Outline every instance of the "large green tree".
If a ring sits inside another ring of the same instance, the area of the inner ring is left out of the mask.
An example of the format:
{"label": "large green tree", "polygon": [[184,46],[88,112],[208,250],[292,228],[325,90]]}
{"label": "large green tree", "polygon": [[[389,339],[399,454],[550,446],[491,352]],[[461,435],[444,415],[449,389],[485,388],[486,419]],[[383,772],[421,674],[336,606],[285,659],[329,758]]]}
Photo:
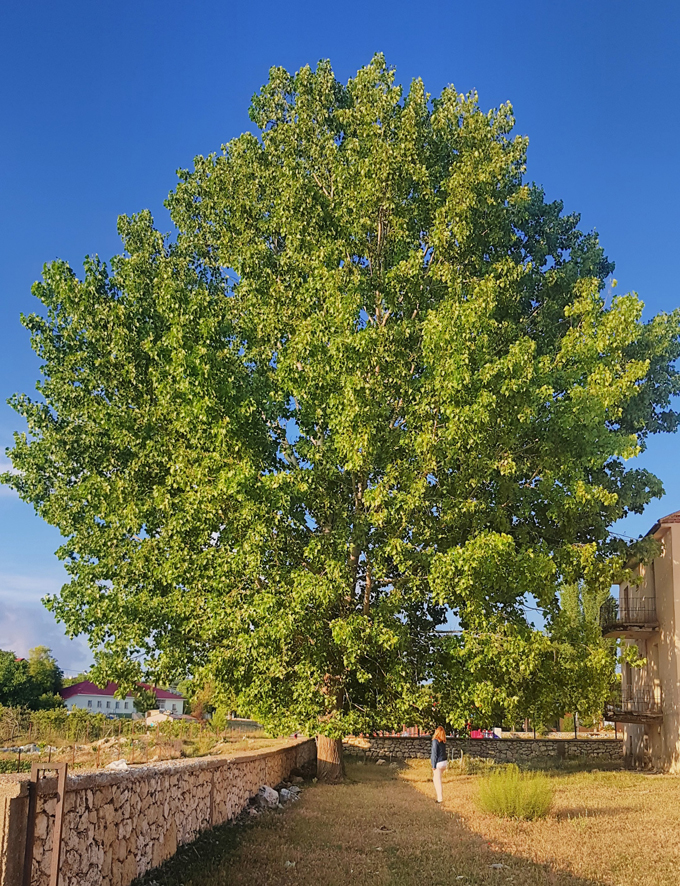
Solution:
{"label": "large green tree", "polygon": [[38,646],[29,650],[28,659],[17,658],[13,651],[0,650],[0,705],[18,707],[27,707],[33,710],[46,709],[63,706],[63,702],[58,692],[62,685],[62,673],[48,647]]}
{"label": "large green tree", "polygon": [[607,527],[661,493],[661,482],[647,471],[625,467],[651,433],[675,430],[679,314],[641,321],[642,304],[635,295],[604,297],[605,280],[613,269],[593,234],[579,231],[578,219],[524,180],[527,140],[514,135],[511,107],[482,112],[475,97],[447,88],[433,101],[417,79],[405,96],[379,55],[344,85],[325,62],[292,75],[277,67],[250,107],[256,134],[246,133],[184,172],[168,203],[176,233],[164,239],[147,212],[118,222],[125,249],[109,266],[89,258],[81,281],[63,261],[50,264],[34,290],[45,310],[24,320],[43,365],[38,399],[18,395],[12,403],[29,425],[9,453],[18,472],[3,478],[66,536],[61,553],[71,580],[49,604],[71,633],[88,634],[102,675],[131,686],[143,673],[155,683],[192,673],[238,694],[239,705],[274,728],[318,732],[323,773],[341,769],[337,739],[349,731],[397,725],[429,711],[435,629],[453,609],[467,629],[481,633],[492,623],[523,623],[526,596],[551,607],[561,584],[582,580],[586,548],[605,564],[618,550]]}

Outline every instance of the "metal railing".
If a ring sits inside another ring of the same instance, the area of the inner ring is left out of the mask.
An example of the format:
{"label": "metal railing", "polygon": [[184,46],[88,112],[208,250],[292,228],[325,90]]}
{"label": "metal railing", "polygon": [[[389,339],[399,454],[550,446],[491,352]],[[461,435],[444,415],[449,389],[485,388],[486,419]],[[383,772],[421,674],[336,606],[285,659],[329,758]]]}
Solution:
{"label": "metal railing", "polygon": [[611,597],[602,605],[600,612],[600,624],[603,629],[626,625],[655,625],[658,621],[656,607],[656,600],[652,598],[645,598],[622,603]]}
{"label": "metal railing", "polygon": [[634,713],[661,713],[662,708],[660,690],[649,689],[647,690],[642,690],[632,693],[626,693],[622,698],[621,705],[621,709],[627,712]]}
{"label": "metal railing", "polygon": [[660,691],[655,689],[649,689],[625,694],[620,701],[610,703],[606,706],[607,712],[611,713],[612,717],[607,715],[607,719],[616,719],[616,714],[628,714],[652,716],[662,714],[662,704]]}

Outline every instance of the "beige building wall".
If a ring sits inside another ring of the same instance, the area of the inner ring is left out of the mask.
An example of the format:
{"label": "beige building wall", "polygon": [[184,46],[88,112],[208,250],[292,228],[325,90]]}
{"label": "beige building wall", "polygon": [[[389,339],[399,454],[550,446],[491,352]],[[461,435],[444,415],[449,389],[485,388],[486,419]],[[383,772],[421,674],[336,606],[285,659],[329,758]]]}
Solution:
{"label": "beige building wall", "polygon": [[650,766],[672,772],[680,772],[680,637],[678,631],[680,619],[680,511],[660,520],[650,531],[662,544],[661,554],[646,569],[640,568],[645,580],[638,586],[621,585],[619,592],[619,610],[621,619],[625,621],[628,612],[633,621],[636,606],[644,607],[655,601],[658,629],[638,633],[636,640],[629,636],[625,643],[637,646],[641,655],[647,659],[647,665],[640,669],[624,666],[622,673],[622,691],[625,709],[626,698],[641,700],[649,699],[661,705],[662,718],[654,722],[644,723],[629,723],[624,726],[625,754],[628,763],[637,766]]}

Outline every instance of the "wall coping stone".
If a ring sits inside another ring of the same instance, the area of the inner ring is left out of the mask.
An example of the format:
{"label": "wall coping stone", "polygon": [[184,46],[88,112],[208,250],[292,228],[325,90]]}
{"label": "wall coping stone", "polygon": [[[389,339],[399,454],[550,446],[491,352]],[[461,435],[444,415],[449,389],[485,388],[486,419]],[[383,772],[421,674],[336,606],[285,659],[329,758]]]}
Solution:
{"label": "wall coping stone", "polygon": [[[68,775],[65,788],[66,792],[78,791],[133,782],[151,777],[175,774],[177,772],[197,771],[217,769],[277,755],[283,751],[299,747],[315,740],[308,737],[288,740],[274,748],[262,748],[232,756],[210,756],[194,758],[184,758],[148,764],[131,764],[129,770],[72,770]],[[0,797],[23,797],[28,795],[30,773],[0,774]],[[38,795],[49,795],[57,793],[57,777],[46,777],[38,781]]]}

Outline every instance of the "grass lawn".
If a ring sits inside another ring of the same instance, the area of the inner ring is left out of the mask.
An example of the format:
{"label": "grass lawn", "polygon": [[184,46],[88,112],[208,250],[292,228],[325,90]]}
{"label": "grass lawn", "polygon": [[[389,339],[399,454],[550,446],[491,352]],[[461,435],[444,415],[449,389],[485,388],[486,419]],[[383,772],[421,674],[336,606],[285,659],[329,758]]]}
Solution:
{"label": "grass lawn", "polygon": [[249,824],[219,827],[185,848],[162,868],[149,873],[141,882],[161,886],[293,886],[344,886],[351,884],[426,886],[480,884],[499,886],[678,886],[680,882],[680,779],[625,772],[553,773],[556,790],[554,809],[547,819],[534,822],[501,821],[476,810],[475,798],[479,776],[445,774],[445,803],[436,806],[428,761],[417,761],[399,769],[349,763],[347,782],[339,786],[307,785],[300,801],[281,812],[264,813]]}

